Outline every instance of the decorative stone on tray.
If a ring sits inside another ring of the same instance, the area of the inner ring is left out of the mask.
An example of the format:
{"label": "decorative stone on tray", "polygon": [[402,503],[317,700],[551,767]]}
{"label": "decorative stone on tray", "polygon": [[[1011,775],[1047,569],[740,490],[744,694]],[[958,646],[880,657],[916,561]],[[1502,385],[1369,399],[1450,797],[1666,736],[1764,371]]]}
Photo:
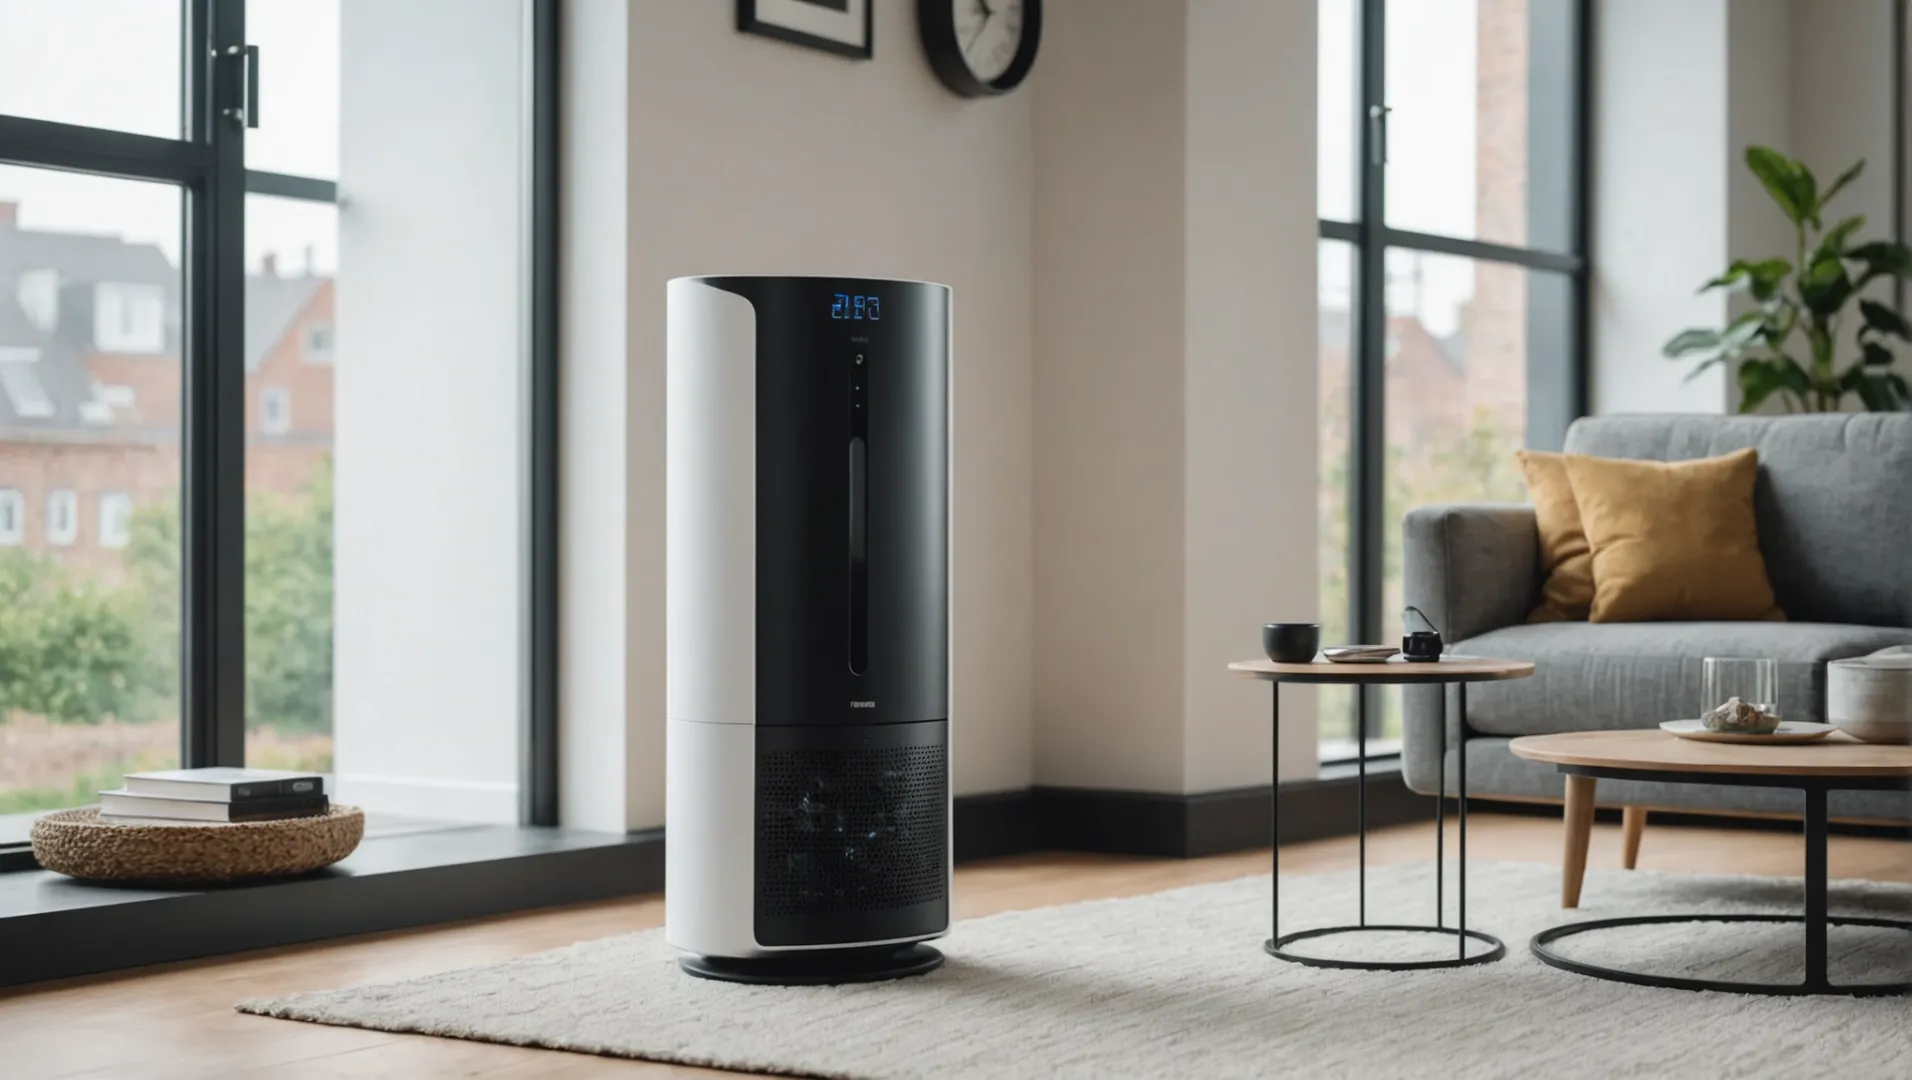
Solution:
{"label": "decorative stone on tray", "polygon": [[1705,728],[1710,731],[1755,734],[1768,734],[1776,731],[1780,724],[1780,717],[1762,711],[1759,707],[1735,696],[1705,714],[1702,718]]}

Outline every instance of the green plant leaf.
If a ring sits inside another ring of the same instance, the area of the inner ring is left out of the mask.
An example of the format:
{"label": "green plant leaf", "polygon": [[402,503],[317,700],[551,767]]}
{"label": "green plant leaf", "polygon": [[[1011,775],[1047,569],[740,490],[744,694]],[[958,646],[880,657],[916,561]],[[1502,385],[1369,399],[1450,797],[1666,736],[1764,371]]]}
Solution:
{"label": "green plant leaf", "polygon": [[1894,353],[1885,346],[1875,341],[1862,341],[1861,346],[1864,353],[1863,365],[1879,367],[1889,367],[1893,365],[1896,359]]}
{"label": "green plant leaf", "polygon": [[1715,352],[1694,366],[1682,379],[1682,385],[1691,383],[1708,370],[1716,366],[1727,362],[1731,358],[1725,354]]}
{"label": "green plant leaf", "polygon": [[1912,396],[1903,378],[1895,374],[1871,374],[1857,364],[1844,373],[1839,385],[1841,391],[1856,394],[1868,410],[1876,412],[1900,411],[1912,404]]}
{"label": "green plant leaf", "polygon": [[1746,164],[1790,221],[1797,227],[1813,218],[1816,211],[1816,201],[1813,196],[1810,174],[1800,177],[1805,168],[1792,159],[1768,147],[1755,145],[1745,151]]}
{"label": "green plant leaf", "polygon": [[1800,278],[1798,284],[1799,295],[1806,308],[1815,315],[1828,319],[1838,313],[1850,299],[1855,287],[1841,259],[1835,256],[1827,256],[1814,261]]}
{"label": "green plant leaf", "polygon": [[1860,309],[1867,326],[1880,333],[1893,335],[1903,340],[1912,341],[1912,322],[1908,322],[1900,313],[1882,303],[1869,299],[1862,298],[1859,302]]}
{"label": "green plant leaf", "polygon": [[1717,288],[1748,287],[1755,298],[1763,302],[1770,299],[1780,284],[1792,271],[1791,262],[1781,257],[1763,260],[1735,259],[1725,273],[1709,281],[1698,290],[1702,293]]}
{"label": "green plant leaf", "polygon": [[1701,352],[1717,351],[1720,344],[1720,333],[1716,331],[1694,328],[1680,332],[1668,341],[1663,348],[1663,355],[1670,359],[1679,359]]}
{"label": "green plant leaf", "polygon": [[1902,273],[1912,268],[1912,250],[1901,244],[1891,241],[1872,241],[1849,249],[1844,253],[1844,257],[1865,262],[1868,267],[1882,273]]}
{"label": "green plant leaf", "polygon": [[1785,388],[1779,362],[1765,359],[1749,358],[1740,363],[1737,374],[1741,397],[1739,410],[1742,414],[1756,411],[1772,394]]}
{"label": "green plant leaf", "polygon": [[1865,167],[1866,161],[1862,158],[1837,178],[1818,199],[1815,212],[1823,209],[1842,189],[1859,176]]}
{"label": "green plant leaf", "polygon": [[1840,221],[1825,232],[1813,256],[1814,260],[1843,255],[1846,242],[1865,222],[1865,215],[1854,215]]}

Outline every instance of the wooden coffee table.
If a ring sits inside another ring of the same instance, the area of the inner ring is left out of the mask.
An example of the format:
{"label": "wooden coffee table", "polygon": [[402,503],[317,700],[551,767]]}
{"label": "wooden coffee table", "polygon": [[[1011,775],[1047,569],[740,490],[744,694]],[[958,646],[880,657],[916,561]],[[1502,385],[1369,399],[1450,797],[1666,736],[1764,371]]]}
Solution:
{"label": "wooden coffee table", "polygon": [[[1837,732],[1817,742],[1771,746],[1693,741],[1652,729],[1597,731],[1520,737],[1510,743],[1515,756],[1556,765],[1572,785],[1584,785],[1575,800],[1591,808],[1594,782],[1600,778],[1663,782],[1796,788],[1805,792],[1805,895],[1803,916],[1739,914],[1661,915],[1592,920],[1558,926],[1534,936],[1530,948],[1538,958],[1552,966],[1603,979],[1670,988],[1784,995],[1820,994],[1875,995],[1912,993],[1912,982],[1834,986],[1827,978],[1827,931],[1830,924],[1887,927],[1912,932],[1912,921],[1827,916],[1828,791],[1855,789],[1905,789],[1912,784],[1912,747],[1861,743]],[[1708,922],[1799,922],[1805,929],[1805,971],[1801,983],[1763,984],[1648,975],[1568,959],[1552,951],[1551,944],[1563,938],[1605,928],[1633,925]]]}
{"label": "wooden coffee table", "polygon": [[[1459,813],[1459,927],[1450,929],[1444,926],[1444,879],[1445,752],[1442,756],[1437,804],[1435,925],[1369,925],[1365,913],[1365,840],[1366,732],[1359,732],[1357,823],[1359,853],[1357,925],[1321,927],[1282,934],[1279,929],[1279,797],[1273,799],[1273,828],[1271,934],[1263,949],[1277,958],[1314,967],[1396,971],[1465,966],[1495,961],[1505,955],[1505,946],[1497,937],[1466,926],[1466,815],[1467,763],[1466,684],[1520,678],[1533,674],[1532,662],[1447,654],[1436,662],[1407,662],[1398,658],[1379,664],[1340,664],[1323,661],[1291,664],[1262,660],[1241,661],[1227,665],[1236,675],[1272,682],[1273,780],[1279,783],[1280,683],[1359,685],[1406,684],[1456,684],[1460,696]],[[1299,940],[1361,932],[1403,932],[1454,935],[1457,956],[1446,959],[1406,961],[1331,959],[1288,952],[1286,946]],[[1469,954],[1469,939],[1485,944],[1488,948]],[[1443,693],[1443,751],[1445,747],[1445,697]]]}

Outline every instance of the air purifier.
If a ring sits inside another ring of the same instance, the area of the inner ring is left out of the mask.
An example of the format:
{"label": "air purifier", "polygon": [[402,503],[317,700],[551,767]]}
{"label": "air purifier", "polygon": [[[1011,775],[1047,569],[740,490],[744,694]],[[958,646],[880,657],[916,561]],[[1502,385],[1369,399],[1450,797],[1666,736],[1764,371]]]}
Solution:
{"label": "air purifier", "polygon": [[814,277],[710,276],[673,279],[667,287],[667,760],[666,937],[692,975],[749,983],[830,983],[879,980],[930,971],[943,957],[925,942],[947,932],[950,915],[951,850],[948,748],[949,289],[914,281]]}

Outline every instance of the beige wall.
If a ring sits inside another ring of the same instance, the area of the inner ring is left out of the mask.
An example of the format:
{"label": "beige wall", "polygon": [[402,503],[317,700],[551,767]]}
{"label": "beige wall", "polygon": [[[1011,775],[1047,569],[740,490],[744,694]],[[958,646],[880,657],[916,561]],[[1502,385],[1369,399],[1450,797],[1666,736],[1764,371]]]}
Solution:
{"label": "beige wall", "polygon": [[[1318,618],[1316,175],[1316,4],[1257,0],[1190,0],[1187,11],[1185,370],[1184,760],[1181,791],[1207,791],[1269,782],[1268,686],[1222,676],[1221,660],[1259,655],[1259,626],[1266,621]],[[1313,690],[1283,690],[1282,776],[1307,778],[1318,771]]]}
{"label": "beige wall", "polygon": [[1066,0],[1048,5],[1041,63],[1032,82],[1037,132],[1035,285],[1043,301],[1036,323],[1036,758],[1042,783],[1173,791],[1182,785],[1184,493],[1184,262],[1186,21],[1183,5],[1156,0]]}
{"label": "beige wall", "polygon": [[[581,636],[609,635],[622,646],[585,645],[598,655],[567,669],[565,688],[624,719],[624,824],[634,827],[662,823],[663,763],[663,395],[665,281],[679,275],[708,273],[843,273],[945,282],[954,290],[951,757],[956,792],[1025,788],[1032,779],[1032,147],[1030,94],[967,103],[935,80],[916,40],[915,5],[908,0],[877,0],[874,60],[855,61],[761,37],[737,33],[732,5],[707,0],[652,0],[629,7],[626,66],[605,78],[623,81],[625,203],[602,224],[575,216],[571,231],[613,230],[589,241],[617,247],[603,258],[625,276],[622,294],[602,301],[624,306],[621,326],[608,326],[600,344],[623,352],[624,379],[607,364],[599,371],[605,391],[623,401],[622,421],[605,414],[583,440],[567,438],[567,461],[579,454],[620,455],[624,477],[605,476],[596,488],[628,507],[621,522],[594,521],[622,533],[623,587],[617,596],[582,600],[591,609],[580,619],[566,619],[567,649]],[[599,587],[590,567],[613,560],[611,546],[583,537],[576,544],[565,595]],[[618,813],[618,793],[581,791],[568,820],[606,821]],[[617,31],[616,19],[581,1],[568,10]],[[577,156],[604,152],[574,145]]]}
{"label": "beige wall", "polygon": [[[1256,655],[1262,621],[1315,617],[1315,324],[1314,17],[1313,4],[1068,0],[1051,4],[1035,95],[1037,151],[1036,577],[1037,597],[1036,779],[1043,784],[1189,792],[1268,782],[1267,688],[1227,677],[1225,660]],[[1285,696],[1284,775],[1311,775],[1316,767],[1312,694]]]}

